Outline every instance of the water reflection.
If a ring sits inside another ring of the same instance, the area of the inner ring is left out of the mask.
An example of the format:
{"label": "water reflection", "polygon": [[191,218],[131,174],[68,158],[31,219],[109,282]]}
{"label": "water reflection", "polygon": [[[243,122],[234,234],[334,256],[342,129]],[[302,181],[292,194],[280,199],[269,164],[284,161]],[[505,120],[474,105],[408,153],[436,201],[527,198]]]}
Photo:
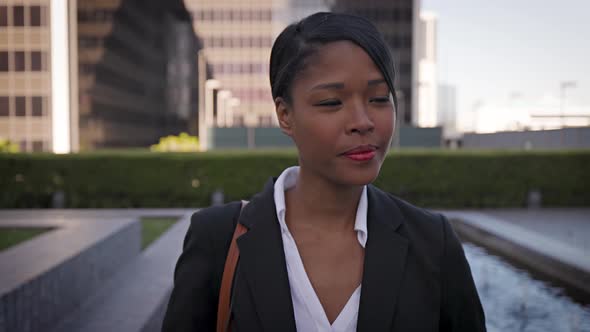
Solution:
{"label": "water reflection", "polygon": [[489,332],[505,332],[509,331],[536,332],[553,332],[560,331],[575,332],[590,331],[590,306],[584,306],[577,303],[562,294],[561,290],[541,281],[535,280],[525,271],[518,269],[496,256],[489,255],[484,249],[465,242],[464,249],[470,264],[486,315],[487,327]]}

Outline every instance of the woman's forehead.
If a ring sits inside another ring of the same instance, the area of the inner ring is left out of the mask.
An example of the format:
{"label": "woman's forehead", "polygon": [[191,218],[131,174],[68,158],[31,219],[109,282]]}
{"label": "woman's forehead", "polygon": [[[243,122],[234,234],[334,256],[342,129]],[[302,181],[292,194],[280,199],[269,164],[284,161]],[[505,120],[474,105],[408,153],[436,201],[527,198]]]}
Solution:
{"label": "woman's forehead", "polygon": [[374,85],[375,81],[384,82],[383,75],[371,58],[362,48],[351,42],[347,41],[339,41],[326,44],[318,47],[317,51],[306,61],[302,71],[297,75],[299,80],[312,81],[322,80],[326,83],[336,83],[351,79],[351,78],[369,81]]}

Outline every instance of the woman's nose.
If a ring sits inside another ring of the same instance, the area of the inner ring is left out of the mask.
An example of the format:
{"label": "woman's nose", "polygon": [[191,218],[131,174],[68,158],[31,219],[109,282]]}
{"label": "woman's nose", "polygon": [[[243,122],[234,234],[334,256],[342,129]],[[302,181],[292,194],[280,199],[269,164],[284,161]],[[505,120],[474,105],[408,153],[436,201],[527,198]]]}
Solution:
{"label": "woman's nose", "polygon": [[374,124],[369,115],[367,105],[359,102],[351,109],[351,114],[349,122],[347,129],[347,134],[355,134],[353,133],[365,134],[374,130]]}

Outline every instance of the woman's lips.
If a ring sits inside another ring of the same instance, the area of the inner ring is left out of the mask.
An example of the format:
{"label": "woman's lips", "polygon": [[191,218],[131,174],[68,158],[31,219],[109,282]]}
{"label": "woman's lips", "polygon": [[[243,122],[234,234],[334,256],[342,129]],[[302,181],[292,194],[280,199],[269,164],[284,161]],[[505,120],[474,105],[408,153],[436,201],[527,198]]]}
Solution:
{"label": "woman's lips", "polygon": [[355,161],[366,161],[370,160],[374,158],[376,153],[374,150],[368,150],[364,151],[361,151],[353,153],[349,153],[345,154],[346,157]]}
{"label": "woman's lips", "polygon": [[342,155],[352,160],[357,161],[368,161],[374,158],[377,150],[377,146],[370,144],[366,144],[364,145],[360,145],[355,148],[349,150]]}

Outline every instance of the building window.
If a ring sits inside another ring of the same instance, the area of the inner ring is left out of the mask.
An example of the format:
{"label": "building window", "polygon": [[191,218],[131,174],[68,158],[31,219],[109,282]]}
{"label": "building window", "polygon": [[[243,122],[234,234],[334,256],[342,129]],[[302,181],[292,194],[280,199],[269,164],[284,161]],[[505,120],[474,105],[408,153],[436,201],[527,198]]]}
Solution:
{"label": "building window", "polygon": [[0,54],[0,72],[8,72],[9,70],[9,59],[8,52],[4,51],[1,51]]}
{"label": "building window", "polygon": [[407,22],[411,22],[412,20],[413,12],[412,14],[412,9],[406,9],[403,11],[404,15],[403,20]]}
{"label": "building window", "polygon": [[251,9],[236,10],[212,9],[214,10],[198,10],[194,15],[194,20],[211,21],[222,21],[220,20],[229,21],[268,21],[272,20],[272,10],[249,10]]}
{"label": "building window", "polygon": [[23,96],[18,96],[16,97],[15,98],[15,115],[18,116],[26,116],[26,98]]}
{"label": "building window", "polygon": [[255,21],[259,21],[261,19],[262,13],[260,11],[254,10],[252,13],[252,19]]}
{"label": "building window", "polygon": [[26,71],[25,70],[25,62],[26,64],[25,57],[25,52],[21,51],[17,51],[15,52],[14,53],[14,70],[18,72]]}
{"label": "building window", "polygon": [[253,39],[252,37],[252,46],[257,48],[262,46],[262,40],[263,39],[259,38],[254,37]]}
{"label": "building window", "polygon": [[402,47],[407,48],[411,48],[412,44],[412,40],[410,36],[404,36],[402,40],[403,40],[403,44]]}
{"label": "building window", "polygon": [[41,141],[33,141],[32,144],[32,148],[33,152],[42,152],[43,150],[43,142]]}
{"label": "building window", "polygon": [[102,42],[102,38],[96,37],[80,37],[78,41],[79,41],[79,47],[85,48],[89,48],[101,46]]}
{"label": "building window", "polygon": [[94,64],[90,63],[80,63],[79,68],[79,73],[82,74],[92,74],[94,71]]}
{"label": "building window", "polygon": [[25,25],[25,12],[24,14],[25,9],[24,6],[14,6],[13,9],[13,25],[16,26],[21,27]]}
{"label": "building window", "polygon": [[9,97],[7,96],[0,96],[0,117],[3,116],[9,116]]}
{"label": "building window", "polygon": [[218,47],[222,47],[222,38],[213,38],[213,44],[212,46],[217,48]]}
{"label": "building window", "polygon": [[82,23],[87,22],[105,22],[112,21],[114,16],[114,12],[109,9],[102,9],[104,10],[96,9],[80,9],[77,14],[77,18],[78,22]]}
{"label": "building window", "polygon": [[266,115],[261,115],[263,116],[259,116],[259,122],[262,127],[272,127],[273,124],[273,120],[272,116]]}
{"label": "building window", "polygon": [[8,26],[8,10],[7,6],[0,6],[0,26]]}
{"label": "building window", "polygon": [[243,127],[244,125],[244,116],[234,115],[233,122],[233,126],[236,127]]}
{"label": "building window", "polygon": [[44,61],[43,60],[44,56],[44,52],[38,51],[32,51],[30,55],[31,57],[31,70],[34,71],[41,71],[45,70],[44,66],[43,65]]}
{"label": "building window", "polygon": [[42,10],[41,6],[31,6],[30,9],[30,26],[38,27],[41,26],[44,20],[42,18]]}
{"label": "building window", "polygon": [[253,36],[251,37],[212,37],[204,39],[204,43],[205,47],[224,48],[228,48],[232,47],[236,48],[263,47],[272,47],[272,39],[268,37],[259,37]]}
{"label": "building window", "polygon": [[225,10],[227,11],[223,11],[223,18],[225,21],[229,21],[233,18],[231,18],[232,14],[231,10]]}
{"label": "building window", "polygon": [[44,98],[40,96],[34,96],[31,98],[32,112],[32,116],[36,117],[40,117],[43,116],[43,100]]}
{"label": "building window", "polygon": [[391,36],[389,39],[390,44],[393,48],[397,48],[396,49],[401,47],[401,41],[399,37],[397,36]]}
{"label": "building window", "polygon": [[409,63],[402,63],[400,67],[400,74],[407,75],[411,74],[411,64]]}

